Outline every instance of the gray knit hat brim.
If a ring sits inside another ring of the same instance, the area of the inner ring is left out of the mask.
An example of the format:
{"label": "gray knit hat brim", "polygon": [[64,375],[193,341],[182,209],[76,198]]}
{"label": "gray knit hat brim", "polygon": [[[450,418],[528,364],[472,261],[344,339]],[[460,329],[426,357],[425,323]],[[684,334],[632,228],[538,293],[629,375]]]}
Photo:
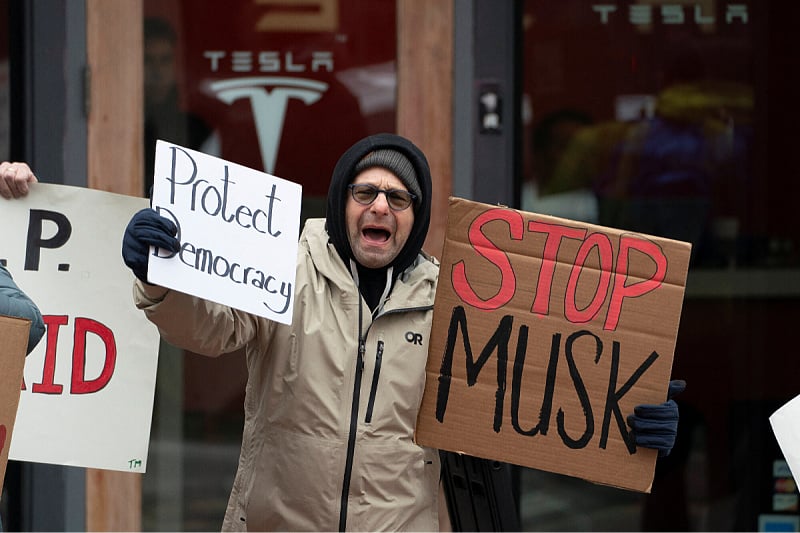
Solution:
{"label": "gray knit hat brim", "polygon": [[421,191],[413,165],[405,155],[398,151],[390,149],[379,149],[369,153],[360,160],[356,166],[354,176],[356,176],[363,171],[373,167],[381,167],[390,171],[398,177],[403,183],[409,192],[415,195],[416,199],[414,204],[419,205],[421,198]]}

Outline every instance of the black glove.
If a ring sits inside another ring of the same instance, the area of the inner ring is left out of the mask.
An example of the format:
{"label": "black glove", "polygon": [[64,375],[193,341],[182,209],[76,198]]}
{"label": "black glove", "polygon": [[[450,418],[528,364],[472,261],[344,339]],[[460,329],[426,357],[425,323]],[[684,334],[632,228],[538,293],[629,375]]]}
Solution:
{"label": "black glove", "polygon": [[636,406],[633,414],[627,417],[627,423],[632,428],[637,446],[657,449],[660,457],[666,457],[671,451],[676,439],[679,416],[678,405],[672,398],[684,390],[686,386],[686,382],[682,380],[672,380],[669,384],[668,397],[667,401],[661,404],[647,404]]}
{"label": "black glove", "polygon": [[122,254],[124,262],[133,272],[135,276],[143,282],[147,282],[148,256],[150,245],[173,252],[178,252],[180,248],[179,240],[175,236],[177,232],[177,227],[172,221],[160,215],[153,209],[147,208],[139,211],[133,216],[125,230],[122,245]]}

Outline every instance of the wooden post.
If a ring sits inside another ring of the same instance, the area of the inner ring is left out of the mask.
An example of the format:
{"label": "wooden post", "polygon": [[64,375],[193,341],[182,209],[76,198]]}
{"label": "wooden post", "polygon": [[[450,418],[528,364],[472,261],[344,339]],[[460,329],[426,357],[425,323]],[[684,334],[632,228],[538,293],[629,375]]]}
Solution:
{"label": "wooden post", "polygon": [[397,0],[398,36],[398,67],[397,71],[398,87],[397,124],[398,133],[410,139],[425,152],[431,168],[433,184],[432,210],[430,229],[424,248],[429,253],[440,258],[445,235],[448,200],[452,190],[453,115],[453,76],[454,0]]}
{"label": "wooden post", "polygon": [[[90,75],[87,96],[88,114],[88,187],[140,197],[143,186],[143,57],[142,0],[109,1],[105,0],[86,0],[87,22],[87,52]],[[140,531],[142,506],[142,474],[93,469],[86,469],[86,531]]]}
{"label": "wooden post", "polygon": [[143,134],[143,13],[142,0],[109,1],[105,0],[86,0],[87,22],[87,51],[90,74],[88,133],[88,188],[139,196],[143,188]]}
{"label": "wooden post", "polygon": [[[452,191],[453,118],[454,0],[397,0],[397,33],[398,37],[397,68],[397,129],[399,134],[408,138],[420,147],[427,156],[432,175],[432,207],[430,229],[424,245],[425,251],[437,257],[441,256],[446,231],[448,199]],[[452,531],[444,494],[440,487],[439,510],[441,531]]]}

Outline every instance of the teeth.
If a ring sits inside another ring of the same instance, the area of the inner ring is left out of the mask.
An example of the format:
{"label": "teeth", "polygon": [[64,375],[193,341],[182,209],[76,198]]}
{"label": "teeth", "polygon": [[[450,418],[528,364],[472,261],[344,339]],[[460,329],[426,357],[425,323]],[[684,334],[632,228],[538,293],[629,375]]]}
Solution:
{"label": "teeth", "polygon": [[367,239],[371,240],[384,242],[388,240],[391,234],[387,230],[374,228],[366,228],[363,230],[363,234]]}

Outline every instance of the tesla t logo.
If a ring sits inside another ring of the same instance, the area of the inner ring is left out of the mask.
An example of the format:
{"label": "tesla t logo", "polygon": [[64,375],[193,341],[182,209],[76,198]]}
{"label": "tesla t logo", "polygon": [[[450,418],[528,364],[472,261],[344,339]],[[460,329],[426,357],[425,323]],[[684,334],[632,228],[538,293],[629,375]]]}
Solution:
{"label": "tesla t logo", "polygon": [[270,174],[274,173],[277,152],[282,132],[287,105],[290,99],[299,99],[307,105],[311,105],[318,101],[329,87],[327,83],[306,79],[286,77],[248,77],[223,80],[212,83],[210,87],[219,99],[228,104],[243,98],[249,99],[255,123],[260,150],[265,171]]}

